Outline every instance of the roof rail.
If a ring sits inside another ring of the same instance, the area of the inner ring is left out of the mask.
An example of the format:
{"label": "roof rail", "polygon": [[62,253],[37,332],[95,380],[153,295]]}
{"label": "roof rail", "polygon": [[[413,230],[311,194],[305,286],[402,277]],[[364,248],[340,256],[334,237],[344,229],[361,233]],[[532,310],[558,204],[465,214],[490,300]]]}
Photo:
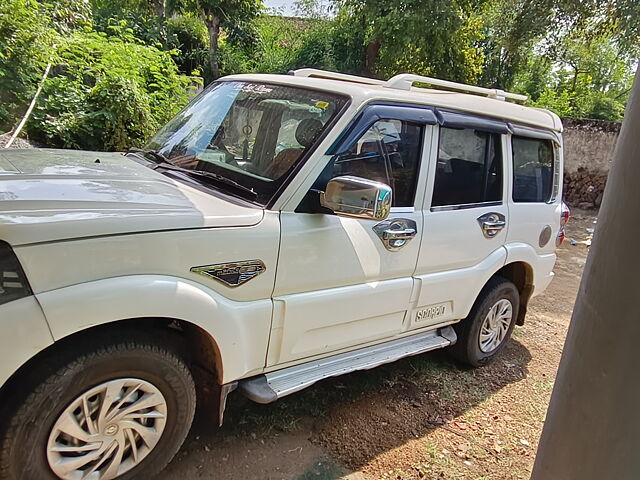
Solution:
{"label": "roof rail", "polygon": [[527,100],[529,96],[503,91],[504,90],[486,88],[454,82],[423,76],[411,74],[399,74],[386,81],[353,75],[346,74],[310,68],[302,68],[304,69],[293,70],[288,73],[291,75],[305,77],[322,78],[370,85],[383,86],[389,88],[403,90],[410,90],[414,83],[421,83],[433,86],[444,90],[468,93],[484,96],[503,101],[510,100],[521,103]]}
{"label": "roof rail", "polygon": [[295,76],[319,78],[330,79],[362,84],[373,85],[384,85],[385,81],[381,80],[358,76],[310,68],[299,69],[290,71],[289,74]]}
{"label": "roof rail", "polygon": [[423,76],[411,74],[400,74],[393,77],[384,83],[384,87],[403,90],[410,90],[414,83],[421,83],[426,84],[446,90],[458,91],[486,96],[495,99],[504,101],[511,100],[518,102],[525,102],[529,96],[507,92],[497,89],[491,89],[454,82]]}

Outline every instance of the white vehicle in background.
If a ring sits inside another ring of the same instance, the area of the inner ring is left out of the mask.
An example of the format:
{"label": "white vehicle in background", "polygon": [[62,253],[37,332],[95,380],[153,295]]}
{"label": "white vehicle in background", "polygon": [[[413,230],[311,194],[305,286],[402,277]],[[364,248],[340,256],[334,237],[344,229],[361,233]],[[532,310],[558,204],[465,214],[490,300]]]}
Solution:
{"label": "white vehicle in background", "polygon": [[[562,124],[554,113],[507,102],[525,100],[523,96],[406,74],[382,81],[307,69],[288,75],[235,75],[218,80],[195,99],[142,149],[122,154],[51,150],[7,150],[0,152],[0,478],[20,480],[150,478],[172,460],[190,428],[197,400],[221,422],[228,393],[237,389],[255,402],[268,403],[330,377],[448,346],[460,361],[480,367],[502,350],[516,324],[524,322],[528,301],[548,286],[569,212],[562,204]],[[439,89],[414,88],[417,82]]]}

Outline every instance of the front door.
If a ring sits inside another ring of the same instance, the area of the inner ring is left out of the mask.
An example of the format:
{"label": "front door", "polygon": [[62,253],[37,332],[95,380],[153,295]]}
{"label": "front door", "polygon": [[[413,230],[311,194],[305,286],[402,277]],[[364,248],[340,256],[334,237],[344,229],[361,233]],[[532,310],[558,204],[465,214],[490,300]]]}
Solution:
{"label": "front door", "polygon": [[[425,141],[430,142],[432,127],[423,123],[392,118],[370,118],[370,120],[339,154],[326,157],[327,166],[314,186],[323,189],[329,179],[337,176],[350,175],[386,183],[393,188],[393,206],[389,218],[383,222],[343,217],[332,214],[302,213],[303,208],[281,212],[281,244],[274,295],[274,316],[267,365],[271,366],[327,354],[351,347],[393,337],[408,328],[405,320],[414,284],[412,276],[415,270],[423,229],[423,217],[421,209],[426,173],[422,160]],[[392,230],[412,233],[406,241],[390,242],[389,236]]]}

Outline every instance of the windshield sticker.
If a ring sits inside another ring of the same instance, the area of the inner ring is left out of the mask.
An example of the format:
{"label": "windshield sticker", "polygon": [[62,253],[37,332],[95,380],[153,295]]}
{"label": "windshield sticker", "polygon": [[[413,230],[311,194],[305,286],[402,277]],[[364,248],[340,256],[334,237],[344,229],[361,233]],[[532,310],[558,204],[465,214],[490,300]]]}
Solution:
{"label": "windshield sticker", "polygon": [[274,89],[261,84],[255,84],[244,83],[240,84],[237,84],[233,86],[237,90],[248,93],[259,93],[257,94],[271,93]]}
{"label": "windshield sticker", "polygon": [[319,108],[317,109],[325,110],[328,108],[329,104],[328,102],[324,101],[318,101],[315,103],[315,107]]}

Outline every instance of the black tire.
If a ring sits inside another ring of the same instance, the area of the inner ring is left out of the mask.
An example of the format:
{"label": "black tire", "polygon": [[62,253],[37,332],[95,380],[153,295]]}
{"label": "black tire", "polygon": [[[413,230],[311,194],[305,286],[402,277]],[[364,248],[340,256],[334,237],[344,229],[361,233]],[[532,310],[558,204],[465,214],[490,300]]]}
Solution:
{"label": "black tire", "polygon": [[[519,308],[519,292],[514,284],[502,277],[496,276],[491,279],[483,289],[476,300],[468,317],[454,326],[458,338],[457,342],[451,349],[452,356],[461,362],[476,367],[485,365],[492,361],[502,350],[508,341],[515,325]],[[486,352],[482,351],[480,347],[480,332],[482,325],[490,310],[498,301],[503,299],[508,300],[512,307],[512,318],[504,338],[496,348]]]}
{"label": "black tire", "polygon": [[[152,478],[168,464],[180,448],[190,428],[193,419],[196,402],[196,394],[193,378],[186,364],[169,345],[158,344],[143,335],[138,334],[112,340],[98,347],[86,347],[77,350],[67,347],[63,353],[42,363],[40,379],[27,393],[18,404],[1,419],[5,426],[0,433],[0,480],[51,480],[60,478],[53,473],[47,458],[47,442],[56,421],[69,405],[80,396],[94,387],[113,380],[125,378],[141,379],[160,391],[165,401],[166,413],[164,429],[158,442],[136,466],[118,476],[118,480],[129,480],[135,478]],[[70,350],[78,352],[72,360],[69,354]],[[51,369],[52,362],[58,366]]]}

